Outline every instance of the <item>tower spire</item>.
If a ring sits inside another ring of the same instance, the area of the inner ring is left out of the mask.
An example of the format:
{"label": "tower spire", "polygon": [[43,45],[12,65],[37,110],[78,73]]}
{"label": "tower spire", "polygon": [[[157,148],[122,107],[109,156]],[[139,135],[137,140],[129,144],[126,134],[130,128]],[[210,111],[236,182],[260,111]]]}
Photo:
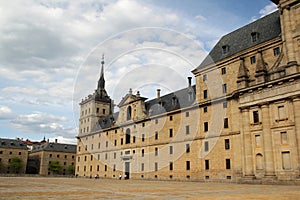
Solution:
{"label": "tower spire", "polygon": [[102,54],[101,67],[100,77],[98,83],[98,89],[103,90],[105,89],[105,85],[104,74],[104,62],[105,64],[104,59],[104,54]]}

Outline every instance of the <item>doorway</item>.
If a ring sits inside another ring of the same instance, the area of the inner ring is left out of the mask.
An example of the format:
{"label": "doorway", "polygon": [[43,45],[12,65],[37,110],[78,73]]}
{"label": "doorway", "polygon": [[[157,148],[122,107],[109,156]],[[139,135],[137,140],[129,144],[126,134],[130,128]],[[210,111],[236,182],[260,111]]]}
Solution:
{"label": "doorway", "polygon": [[125,179],[129,179],[130,177],[130,162],[125,162]]}

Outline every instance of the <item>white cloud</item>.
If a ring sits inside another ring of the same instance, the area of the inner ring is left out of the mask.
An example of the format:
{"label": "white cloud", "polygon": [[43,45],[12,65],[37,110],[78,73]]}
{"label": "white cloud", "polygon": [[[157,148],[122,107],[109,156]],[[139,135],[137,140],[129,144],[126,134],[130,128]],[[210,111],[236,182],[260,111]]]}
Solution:
{"label": "white cloud", "polygon": [[6,119],[10,119],[11,118],[13,113],[12,114],[12,110],[8,107],[3,105],[0,105],[0,120]]}
{"label": "white cloud", "polygon": [[202,15],[198,15],[194,17],[196,18],[195,19],[202,21],[206,21],[208,19]]}
{"label": "white cloud", "polygon": [[277,11],[277,8],[276,4],[275,4],[271,2],[270,4],[269,4],[259,11],[259,13],[261,16],[262,17],[271,13],[275,11],[276,9]]}
{"label": "white cloud", "polygon": [[56,136],[60,136],[66,138],[73,138],[75,137],[76,131],[73,127],[69,127],[66,125],[69,121],[70,120],[63,116],[58,116],[46,113],[38,112],[33,112],[35,113],[27,114],[23,114],[18,116],[10,121],[10,125],[14,128],[18,130],[26,133],[35,134],[48,134]]}

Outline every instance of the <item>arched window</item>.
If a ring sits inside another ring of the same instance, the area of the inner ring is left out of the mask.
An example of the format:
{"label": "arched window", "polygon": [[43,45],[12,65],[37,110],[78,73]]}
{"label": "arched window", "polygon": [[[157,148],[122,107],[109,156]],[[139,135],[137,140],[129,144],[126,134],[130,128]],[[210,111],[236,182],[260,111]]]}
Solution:
{"label": "arched window", "polygon": [[130,130],[129,127],[126,131],[126,133],[125,144],[129,144],[130,142]]}
{"label": "arched window", "polygon": [[260,153],[256,155],[256,169],[258,170],[262,170],[264,168],[263,165],[263,158],[262,153],[261,155]]}
{"label": "arched window", "polygon": [[128,106],[127,111],[127,120],[130,120],[132,115],[132,110],[131,106]]}

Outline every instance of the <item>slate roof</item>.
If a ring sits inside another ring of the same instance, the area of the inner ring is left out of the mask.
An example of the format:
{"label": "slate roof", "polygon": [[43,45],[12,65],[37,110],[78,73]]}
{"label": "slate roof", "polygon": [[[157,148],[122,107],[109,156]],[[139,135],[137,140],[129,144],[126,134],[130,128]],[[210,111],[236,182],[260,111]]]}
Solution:
{"label": "slate roof", "polygon": [[[160,114],[187,107],[192,105],[195,101],[196,86],[194,85],[189,87],[188,87],[165,95],[145,102],[146,112],[147,115],[151,117]],[[112,127],[117,120],[118,118],[119,112],[117,112],[112,115],[106,116],[101,117],[97,124],[96,125],[93,129],[92,132]]]}
{"label": "slate roof", "polygon": [[33,148],[31,152],[46,151],[62,152],[69,153],[76,153],[76,145],[69,144],[55,143],[48,143],[48,142],[46,143],[41,145],[37,145],[33,146]]}
{"label": "slate roof", "polygon": [[[208,56],[204,60],[196,69],[199,69],[233,55],[239,52],[247,49],[259,44],[275,38],[281,35],[281,29],[279,12],[276,11],[272,13],[251,23],[228,34],[222,37],[210,52]],[[250,34],[255,32],[258,33],[258,38],[256,42],[253,42]],[[229,49],[228,53],[224,54],[222,48],[222,47],[227,45]]]}
{"label": "slate roof", "polygon": [[23,142],[19,140],[12,139],[8,139],[0,138],[0,148],[7,148],[22,149],[27,149],[27,147],[26,143]]}

